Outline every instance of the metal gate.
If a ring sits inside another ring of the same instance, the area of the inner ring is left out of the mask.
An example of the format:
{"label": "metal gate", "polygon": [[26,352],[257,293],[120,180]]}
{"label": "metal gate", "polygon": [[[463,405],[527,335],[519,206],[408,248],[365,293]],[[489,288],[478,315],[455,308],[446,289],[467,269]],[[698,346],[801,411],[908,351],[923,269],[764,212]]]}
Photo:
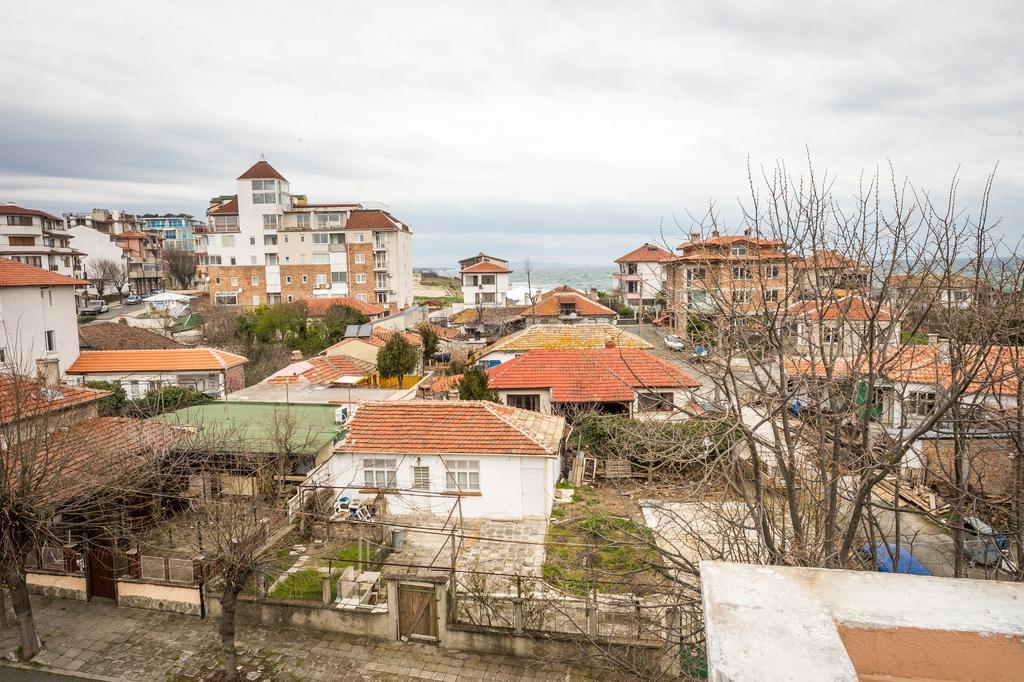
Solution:
{"label": "metal gate", "polygon": [[398,589],[399,636],[401,641],[416,640],[437,641],[437,610],[434,586],[405,585],[399,584]]}
{"label": "metal gate", "polygon": [[114,557],[109,547],[98,545],[89,545],[88,553],[89,596],[116,599],[116,591]]}

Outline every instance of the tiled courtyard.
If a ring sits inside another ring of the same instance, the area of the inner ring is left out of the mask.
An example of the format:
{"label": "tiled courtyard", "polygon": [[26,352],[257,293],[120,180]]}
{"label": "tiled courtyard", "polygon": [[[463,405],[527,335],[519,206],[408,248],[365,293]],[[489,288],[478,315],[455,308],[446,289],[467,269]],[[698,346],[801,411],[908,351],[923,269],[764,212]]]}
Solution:
{"label": "tiled courtyard", "polygon": [[[196,617],[119,607],[109,604],[33,598],[33,607],[45,650],[33,662],[48,669],[122,680],[190,680],[205,678],[220,659],[216,620],[201,621]],[[256,680],[499,680],[569,680],[590,679],[574,670],[573,664],[551,664],[499,656],[469,654],[428,645],[392,643],[305,630],[239,624],[237,638],[241,659]],[[0,631],[0,658],[18,646],[17,628],[12,625]]]}

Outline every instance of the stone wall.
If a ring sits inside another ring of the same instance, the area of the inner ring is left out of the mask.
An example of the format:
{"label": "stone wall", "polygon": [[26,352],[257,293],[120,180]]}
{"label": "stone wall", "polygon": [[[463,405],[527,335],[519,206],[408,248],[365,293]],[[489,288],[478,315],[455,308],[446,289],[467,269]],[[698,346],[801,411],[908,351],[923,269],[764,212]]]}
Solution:
{"label": "stone wall", "polygon": [[200,615],[200,593],[197,587],[125,580],[117,580],[117,600],[119,606],[164,611],[192,615]]}

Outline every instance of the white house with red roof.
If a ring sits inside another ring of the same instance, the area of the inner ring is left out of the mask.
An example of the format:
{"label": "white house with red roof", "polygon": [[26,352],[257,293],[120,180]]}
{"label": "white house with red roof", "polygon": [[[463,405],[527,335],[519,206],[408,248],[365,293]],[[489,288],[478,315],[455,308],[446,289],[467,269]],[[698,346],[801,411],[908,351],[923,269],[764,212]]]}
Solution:
{"label": "white house with red roof", "polygon": [[620,269],[612,275],[626,303],[633,308],[663,306],[668,279],[667,264],[675,259],[674,255],[668,250],[651,243],[646,243],[614,261]]}
{"label": "white house with red roof", "polygon": [[0,362],[6,371],[29,376],[36,375],[36,361],[43,359],[57,359],[59,373],[65,372],[78,358],[80,350],[76,306],[76,288],[86,285],[86,281],[0,257]]}
{"label": "white house with red roof", "polygon": [[488,386],[497,390],[503,404],[546,414],[560,414],[570,416],[586,411],[593,411],[659,418],[687,418],[691,412],[692,392],[701,384],[677,366],[666,362],[644,350],[611,346],[598,349],[553,350],[533,350],[488,369]]}
{"label": "white house with red roof", "polygon": [[462,280],[463,301],[466,306],[503,306],[507,304],[507,295],[511,286],[510,281],[512,270],[508,268],[508,261],[482,253],[459,261]]}
{"label": "white house with red roof", "polygon": [[0,205],[0,257],[9,259],[71,277],[82,277],[82,252],[70,246],[70,240],[76,235],[70,234],[61,218],[40,210],[6,203]]}
{"label": "white house with red roof", "polygon": [[341,510],[373,502],[379,494],[385,496],[389,514],[432,514],[447,518],[454,508],[466,518],[519,519],[548,517],[553,503],[555,485],[559,477],[562,443],[566,430],[564,418],[482,401],[400,401],[370,402],[360,405],[347,425],[346,437],[336,445],[333,458],[312,472],[304,485],[331,486],[339,491],[334,507]]}

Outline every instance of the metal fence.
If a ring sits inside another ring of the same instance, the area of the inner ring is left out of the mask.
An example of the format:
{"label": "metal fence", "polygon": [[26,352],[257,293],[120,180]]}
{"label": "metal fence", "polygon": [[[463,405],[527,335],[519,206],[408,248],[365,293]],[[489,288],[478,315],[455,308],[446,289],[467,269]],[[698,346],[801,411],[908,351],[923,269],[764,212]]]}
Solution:
{"label": "metal fence", "polygon": [[35,550],[30,552],[26,558],[25,567],[30,570],[34,569],[71,575],[84,575],[84,563],[81,553],[74,548],[43,545]]}
{"label": "metal fence", "polygon": [[148,555],[141,555],[139,559],[139,573],[136,577],[144,581],[149,580],[154,581],[178,583],[185,585],[193,585],[196,580],[194,560],[186,559]]}

